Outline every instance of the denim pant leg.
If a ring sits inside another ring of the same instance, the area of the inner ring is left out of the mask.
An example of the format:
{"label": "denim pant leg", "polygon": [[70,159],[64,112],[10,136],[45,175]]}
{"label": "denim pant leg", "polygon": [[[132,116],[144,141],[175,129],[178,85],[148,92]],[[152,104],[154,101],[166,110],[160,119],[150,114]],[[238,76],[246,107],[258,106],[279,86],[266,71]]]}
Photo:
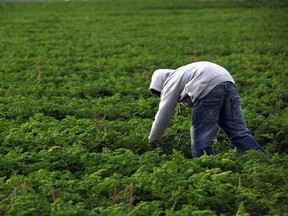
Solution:
{"label": "denim pant leg", "polygon": [[192,155],[194,158],[202,156],[205,152],[208,156],[209,155],[213,154],[212,145],[213,141],[215,141],[215,138],[219,132],[219,128],[218,123],[220,113],[224,98],[224,94],[223,94],[225,90],[223,86],[217,86],[207,95],[203,98],[197,101],[194,106],[192,110],[192,123],[190,133],[191,131],[191,139]]}
{"label": "denim pant leg", "polygon": [[224,102],[220,113],[219,120],[219,124],[221,128],[225,133],[228,137],[230,141],[236,148],[240,153],[245,153],[246,150],[256,150],[260,149],[262,151],[266,154],[265,150],[259,145],[255,139],[251,134],[247,127],[241,107],[239,94],[235,86],[231,83],[231,84],[227,85],[227,95]]}

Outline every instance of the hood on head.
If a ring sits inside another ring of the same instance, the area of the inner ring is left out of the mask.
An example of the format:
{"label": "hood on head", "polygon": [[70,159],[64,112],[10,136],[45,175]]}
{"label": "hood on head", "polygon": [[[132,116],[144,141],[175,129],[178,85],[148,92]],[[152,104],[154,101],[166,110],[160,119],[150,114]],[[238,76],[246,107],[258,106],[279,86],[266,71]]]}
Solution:
{"label": "hood on head", "polygon": [[152,76],[151,81],[149,88],[149,92],[153,95],[158,96],[160,96],[163,89],[164,82],[165,82],[167,78],[174,70],[172,69],[159,69],[155,71]]}

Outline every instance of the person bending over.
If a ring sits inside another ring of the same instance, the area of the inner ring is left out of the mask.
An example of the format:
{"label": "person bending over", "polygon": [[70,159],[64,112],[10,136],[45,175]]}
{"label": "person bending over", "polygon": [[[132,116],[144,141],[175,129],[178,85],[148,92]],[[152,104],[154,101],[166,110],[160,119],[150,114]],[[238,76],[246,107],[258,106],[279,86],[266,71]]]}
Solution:
{"label": "person bending over", "polygon": [[151,145],[157,145],[171,121],[175,109],[178,102],[192,109],[192,122],[190,130],[191,138],[192,156],[195,158],[202,156],[204,154],[213,155],[212,144],[216,139],[219,132],[219,128],[225,133],[234,147],[242,154],[249,150],[260,150],[266,154],[266,152],[257,142],[248,129],[243,114],[240,102],[240,98],[233,78],[229,72],[221,66],[211,62],[201,61],[185,65],[176,69],[159,69],[154,72],[152,76],[149,88],[150,93],[161,98],[158,111],[153,122],[148,140]]}

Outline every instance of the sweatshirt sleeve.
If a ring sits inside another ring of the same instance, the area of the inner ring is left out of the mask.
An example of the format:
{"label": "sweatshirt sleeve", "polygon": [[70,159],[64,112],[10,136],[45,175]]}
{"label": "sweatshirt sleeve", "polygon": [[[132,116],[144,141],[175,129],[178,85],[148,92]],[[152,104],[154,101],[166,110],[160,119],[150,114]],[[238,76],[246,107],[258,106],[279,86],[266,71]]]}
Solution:
{"label": "sweatshirt sleeve", "polygon": [[148,138],[150,142],[157,141],[159,141],[161,137],[164,133],[167,128],[170,124],[172,118],[181,92],[181,88],[178,84],[177,82],[173,82],[171,81],[166,84],[163,89],[161,95],[161,100],[159,104],[159,108],[154,120],[150,133],[149,137]]}

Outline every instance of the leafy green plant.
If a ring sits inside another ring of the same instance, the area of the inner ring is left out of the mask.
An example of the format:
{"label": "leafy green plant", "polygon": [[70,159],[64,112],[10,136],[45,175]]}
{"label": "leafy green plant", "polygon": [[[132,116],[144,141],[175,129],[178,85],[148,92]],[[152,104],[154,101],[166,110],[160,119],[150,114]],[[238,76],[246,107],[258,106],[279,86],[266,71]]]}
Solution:
{"label": "leafy green plant", "polygon": [[[0,63],[0,208],[0,215],[227,215],[281,215],[287,211],[287,169],[287,64],[287,2],[279,0],[271,1],[216,1],[166,0],[146,1],[115,0],[107,1],[94,0],[82,2],[1,2]],[[247,125],[257,140],[268,152],[269,160],[260,152],[252,151],[242,156],[236,153],[223,132],[213,146],[214,157],[205,156],[192,160],[189,133],[191,110],[178,105],[169,128],[163,137],[159,148],[153,149],[148,145],[147,140],[151,125],[158,108],[159,99],[150,95],[148,88],[152,72],[159,68],[176,68],[187,63],[204,60],[216,62],[229,70],[236,81],[240,94]]]}

